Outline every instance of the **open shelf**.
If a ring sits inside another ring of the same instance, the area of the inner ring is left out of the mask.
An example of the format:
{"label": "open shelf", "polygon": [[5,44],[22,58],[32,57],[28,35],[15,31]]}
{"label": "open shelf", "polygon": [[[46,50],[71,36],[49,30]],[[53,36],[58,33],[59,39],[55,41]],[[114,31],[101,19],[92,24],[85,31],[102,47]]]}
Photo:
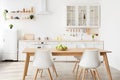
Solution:
{"label": "open shelf", "polygon": [[5,20],[33,20],[34,18],[34,11],[32,6],[30,9],[22,8],[24,9],[18,10],[13,10],[15,11],[12,10],[8,11],[8,10],[6,11],[8,12],[4,13],[4,16]]}

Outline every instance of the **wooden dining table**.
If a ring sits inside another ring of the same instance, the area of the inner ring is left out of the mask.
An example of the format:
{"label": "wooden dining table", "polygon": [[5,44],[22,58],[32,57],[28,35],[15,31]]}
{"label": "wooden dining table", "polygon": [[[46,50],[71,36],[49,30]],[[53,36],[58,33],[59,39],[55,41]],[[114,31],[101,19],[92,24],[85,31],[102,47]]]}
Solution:
{"label": "wooden dining table", "polygon": [[[68,49],[65,51],[59,51],[55,49],[51,49],[45,48],[43,49],[47,49],[51,51],[53,57],[54,56],[81,56],[82,55],[84,51],[89,49],[90,50],[96,49],[98,48],[72,48]],[[24,67],[23,80],[25,80],[26,75],[27,77],[28,68],[30,60],[30,57],[33,56],[34,56],[35,52],[38,48],[26,48],[23,50],[23,54],[26,54],[26,58]],[[108,60],[107,55],[107,53],[113,53],[111,51],[100,49],[98,49],[100,51],[100,55],[103,57],[103,61],[107,72],[108,78],[108,80],[112,80],[112,77],[110,69]],[[40,49],[42,49],[41,47]]]}

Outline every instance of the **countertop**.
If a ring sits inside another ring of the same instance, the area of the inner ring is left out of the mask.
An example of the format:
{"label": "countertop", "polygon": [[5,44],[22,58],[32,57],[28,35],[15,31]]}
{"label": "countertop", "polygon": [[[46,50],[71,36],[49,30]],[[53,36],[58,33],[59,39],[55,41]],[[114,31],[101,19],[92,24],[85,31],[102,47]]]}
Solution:
{"label": "countertop", "polygon": [[34,42],[103,42],[105,41],[97,40],[18,40],[21,41]]}

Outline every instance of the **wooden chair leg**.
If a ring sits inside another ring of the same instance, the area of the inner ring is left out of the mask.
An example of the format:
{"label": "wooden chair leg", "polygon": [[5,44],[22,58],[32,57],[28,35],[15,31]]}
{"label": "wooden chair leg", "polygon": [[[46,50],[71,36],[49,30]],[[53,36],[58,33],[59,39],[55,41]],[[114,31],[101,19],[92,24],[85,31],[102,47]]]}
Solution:
{"label": "wooden chair leg", "polygon": [[95,69],[96,76],[98,80],[100,80],[100,77],[98,73],[97,69]]}
{"label": "wooden chair leg", "polygon": [[79,67],[79,65],[77,65],[76,76],[76,78],[78,73]]}
{"label": "wooden chair leg", "polygon": [[48,72],[50,79],[51,80],[53,80],[51,74],[50,69],[48,67]]}
{"label": "wooden chair leg", "polygon": [[42,77],[43,69],[41,69],[39,70],[40,74],[40,77]]}
{"label": "wooden chair leg", "polygon": [[80,78],[81,74],[83,70],[81,67],[80,72],[78,76],[78,79],[76,80],[80,80]]}
{"label": "wooden chair leg", "polygon": [[97,80],[95,79],[95,75],[93,71],[94,70],[90,70],[93,80]]}
{"label": "wooden chair leg", "polygon": [[36,69],[35,75],[34,76],[34,80],[36,80],[39,69]]}
{"label": "wooden chair leg", "polygon": [[56,75],[57,78],[58,76],[58,75],[54,64],[53,63],[52,67]]}
{"label": "wooden chair leg", "polygon": [[94,69],[93,68],[93,72],[95,80],[96,80],[96,74]]}
{"label": "wooden chair leg", "polygon": [[76,61],[73,69],[73,73],[75,70],[77,65],[77,61]]}
{"label": "wooden chair leg", "polygon": [[86,79],[85,78],[85,73],[86,69],[83,69],[83,73],[82,80]]}
{"label": "wooden chair leg", "polygon": [[55,72],[54,63],[52,66],[53,74]]}
{"label": "wooden chair leg", "polygon": [[89,72],[87,68],[86,71],[87,74]]}

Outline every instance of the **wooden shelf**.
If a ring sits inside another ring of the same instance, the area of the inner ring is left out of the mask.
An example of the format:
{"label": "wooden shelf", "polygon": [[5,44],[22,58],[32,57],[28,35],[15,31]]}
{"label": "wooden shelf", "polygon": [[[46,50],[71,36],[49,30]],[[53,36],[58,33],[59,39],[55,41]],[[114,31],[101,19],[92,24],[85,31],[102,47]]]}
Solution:
{"label": "wooden shelf", "polygon": [[30,9],[26,9],[24,8],[20,10],[18,10],[12,11],[12,10],[7,12],[5,15],[5,20],[33,20],[34,18],[34,11],[32,6]]}

